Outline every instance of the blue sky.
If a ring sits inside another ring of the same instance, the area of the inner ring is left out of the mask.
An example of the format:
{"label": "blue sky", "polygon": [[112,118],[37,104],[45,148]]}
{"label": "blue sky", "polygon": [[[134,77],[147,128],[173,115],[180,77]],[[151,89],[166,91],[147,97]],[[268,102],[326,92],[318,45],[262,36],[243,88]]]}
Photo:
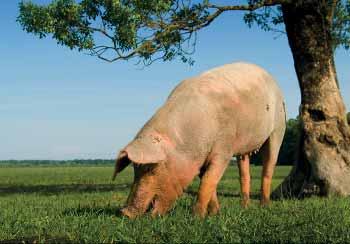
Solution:
{"label": "blue sky", "polygon": [[[286,38],[282,36],[275,38],[277,34],[264,32],[256,28],[249,29],[242,20],[242,13],[226,13],[206,29],[199,32],[195,56],[195,65],[191,67],[178,61],[164,63],[158,62],[149,67],[141,69],[132,62],[119,62],[110,64],[84,54],[58,45],[50,38],[40,40],[33,36],[22,31],[16,20],[18,13],[18,0],[0,0],[0,27],[2,31],[0,42],[0,160],[11,159],[62,159],[85,158],[113,158],[122,147],[127,143],[162,104],[174,86],[183,79],[200,73],[213,67],[236,61],[247,61],[260,65],[269,71],[277,80],[285,95],[289,118],[297,116],[300,99],[299,91],[290,50]],[[348,110],[350,106],[350,84],[349,53],[339,49],[336,54],[336,63],[342,93]],[[35,0],[36,4],[49,1]]]}

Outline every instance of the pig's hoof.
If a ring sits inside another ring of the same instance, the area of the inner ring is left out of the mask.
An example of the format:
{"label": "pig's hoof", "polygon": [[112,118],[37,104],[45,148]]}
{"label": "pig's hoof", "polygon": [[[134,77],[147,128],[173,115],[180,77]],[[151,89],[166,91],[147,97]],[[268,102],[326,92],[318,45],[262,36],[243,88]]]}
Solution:
{"label": "pig's hoof", "polygon": [[263,207],[268,207],[270,204],[270,200],[266,199],[262,199],[261,201],[260,199],[260,206]]}
{"label": "pig's hoof", "polygon": [[213,216],[218,214],[220,210],[220,208],[208,208],[208,215]]}
{"label": "pig's hoof", "polygon": [[162,210],[164,211],[157,209],[153,209],[152,213],[151,214],[152,218],[154,218],[164,216],[167,211]]}
{"label": "pig's hoof", "polygon": [[245,209],[248,208],[249,204],[249,200],[244,199],[244,200],[241,201],[241,207]]}
{"label": "pig's hoof", "polygon": [[196,204],[193,209],[193,214],[198,217],[203,219],[203,217],[204,219],[207,213],[207,210],[205,209],[201,206],[197,204]]}
{"label": "pig's hoof", "polygon": [[208,213],[210,216],[217,215],[220,209],[220,208],[219,204],[215,203],[209,203],[208,208]]}

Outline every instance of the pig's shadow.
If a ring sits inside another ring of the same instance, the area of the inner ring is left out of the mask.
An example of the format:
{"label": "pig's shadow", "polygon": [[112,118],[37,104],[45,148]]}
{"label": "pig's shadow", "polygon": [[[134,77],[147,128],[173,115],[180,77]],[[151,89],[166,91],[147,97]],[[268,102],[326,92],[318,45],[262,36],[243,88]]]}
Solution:
{"label": "pig's shadow", "polygon": [[85,207],[71,208],[65,209],[63,212],[64,215],[69,216],[92,216],[90,215],[97,216],[104,215],[111,216],[120,217],[124,216],[121,213],[121,207],[113,207],[109,206],[105,207],[95,207],[83,206]]}
{"label": "pig's shadow", "polygon": [[[123,217],[122,213],[121,212],[121,206],[107,206],[103,207],[89,206],[79,206],[81,207],[73,208],[69,208],[64,210],[63,214],[67,216],[85,216],[89,215],[98,216],[103,215],[119,217]],[[227,197],[240,198],[240,194],[237,194],[225,192],[218,192],[219,197],[220,196]],[[197,191],[192,189],[185,190],[185,194],[187,194],[191,196],[195,196],[197,195]],[[252,193],[251,195],[251,199],[259,199],[259,196],[260,197],[258,193]]]}
{"label": "pig's shadow", "polygon": [[[81,216],[92,215],[96,216],[105,215],[119,217],[123,216],[121,212],[121,206],[111,206],[80,206],[76,208],[68,208],[63,211],[63,214],[67,216]],[[102,187],[102,189],[95,186],[91,186],[88,188],[85,187],[85,192],[106,190],[110,191],[111,190],[124,190],[130,187],[130,184],[118,184],[116,185],[109,185]],[[230,198],[240,198],[240,194],[236,193],[221,191],[217,191],[218,196]],[[190,187],[184,191],[185,195],[188,195],[192,197],[196,197],[198,189]],[[260,199],[260,194],[253,191],[250,195],[251,199]],[[75,186],[73,192],[77,189]],[[52,190],[49,192],[57,192]],[[68,190],[72,191],[73,190],[68,188]],[[67,188],[65,188],[66,193],[67,192]],[[80,189],[78,188],[81,191],[81,186]],[[1,191],[1,186],[0,189]]]}
{"label": "pig's shadow", "polygon": [[[227,197],[235,198],[239,198],[241,197],[239,193],[222,192],[218,191],[217,194],[218,196]],[[197,190],[192,189],[188,189],[184,192],[192,196],[197,196]],[[260,199],[260,194],[258,193],[251,193],[250,196],[251,199]]]}

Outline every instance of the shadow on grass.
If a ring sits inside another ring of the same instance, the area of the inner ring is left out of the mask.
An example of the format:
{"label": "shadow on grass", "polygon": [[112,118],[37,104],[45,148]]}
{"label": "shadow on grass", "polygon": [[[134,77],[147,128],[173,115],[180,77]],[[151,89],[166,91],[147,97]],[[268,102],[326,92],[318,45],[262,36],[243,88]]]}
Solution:
{"label": "shadow on grass", "polygon": [[63,211],[63,214],[67,216],[79,216],[94,215],[92,216],[106,215],[120,217],[122,217],[121,208],[119,207],[114,207],[110,206],[104,207],[95,207],[84,206],[80,207],[74,208],[69,208]]}
{"label": "shadow on grass", "polygon": [[[112,206],[109,205],[105,206],[79,206],[75,208],[70,208],[63,210],[63,214],[67,216],[96,216],[105,215],[119,217],[123,217],[123,216],[121,212],[121,207],[117,206]],[[217,194],[220,196],[232,198],[240,198],[240,194],[237,194],[225,192],[218,192]],[[191,196],[196,196],[198,192],[192,189],[189,189],[185,191],[185,193]],[[260,194],[256,193],[252,193],[251,195],[251,199],[260,199]]]}
{"label": "shadow on grass", "polygon": [[40,243],[50,243],[48,244],[57,243],[76,243],[66,238],[62,237],[22,237],[20,238],[11,239],[5,240],[0,240],[0,244],[10,244],[21,243],[25,244]]}
{"label": "shadow on grass", "polygon": [[[119,217],[123,217],[122,213],[121,212],[121,207],[117,206],[112,206],[108,205],[106,206],[81,206],[74,208],[70,208],[66,209],[63,211],[63,215],[70,216],[99,216],[103,215]],[[239,198],[240,196],[239,194],[223,193],[218,192],[218,196],[219,195],[226,197],[230,197]],[[196,196],[198,192],[194,191],[188,190],[184,193],[192,196]],[[251,199],[259,199],[260,195],[254,193],[251,195]]]}
{"label": "shadow on grass", "polygon": [[47,195],[65,193],[72,193],[95,192],[104,192],[122,190],[126,190],[130,188],[130,184],[64,184],[60,185],[31,185],[27,186],[23,185],[0,185],[0,196],[2,196],[21,193],[28,194],[34,193],[43,195]]}
{"label": "shadow on grass", "polygon": [[[217,194],[218,196],[229,197],[235,198],[239,198],[241,197],[239,193],[222,192],[218,191]],[[184,192],[186,193],[193,196],[197,196],[197,191],[192,189],[188,189]],[[251,193],[250,196],[251,199],[260,199],[260,194],[258,193]]]}

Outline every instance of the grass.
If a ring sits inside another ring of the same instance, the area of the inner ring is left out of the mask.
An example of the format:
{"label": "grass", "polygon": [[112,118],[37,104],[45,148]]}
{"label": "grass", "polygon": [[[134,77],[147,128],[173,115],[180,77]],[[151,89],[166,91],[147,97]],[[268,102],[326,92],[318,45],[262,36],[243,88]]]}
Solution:
{"label": "grass", "polygon": [[[80,242],[96,243],[107,242],[189,242],[193,243],[214,242],[310,242],[318,243],[323,242],[341,243],[350,242],[350,198],[312,198],[304,200],[273,201],[270,207],[262,208],[258,207],[258,199],[253,199],[251,206],[247,209],[241,209],[239,203],[239,187],[237,171],[235,167],[229,167],[219,186],[219,196],[222,208],[218,216],[209,217],[203,220],[193,217],[191,211],[198,185],[198,179],[189,187],[188,193],[178,200],[168,215],[153,219],[149,215],[135,220],[130,220],[118,214],[118,210],[126,200],[132,180],[132,169],[128,168],[117,178],[116,182],[111,182],[112,166],[110,167],[46,167],[0,168],[0,240],[16,242],[20,241],[45,243]],[[261,167],[252,166],[252,187],[253,197],[259,193]],[[291,167],[277,167],[272,185],[277,186],[289,171]]]}

